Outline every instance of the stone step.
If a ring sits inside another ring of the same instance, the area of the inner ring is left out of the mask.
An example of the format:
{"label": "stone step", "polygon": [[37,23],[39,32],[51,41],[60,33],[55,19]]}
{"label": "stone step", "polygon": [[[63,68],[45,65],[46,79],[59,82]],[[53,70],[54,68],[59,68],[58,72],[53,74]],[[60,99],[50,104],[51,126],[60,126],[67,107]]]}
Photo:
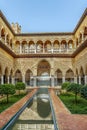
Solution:
{"label": "stone step", "polygon": [[[54,125],[52,124],[16,124],[16,126],[11,130],[54,130]],[[17,125],[18,125],[18,126],[17,127]]]}

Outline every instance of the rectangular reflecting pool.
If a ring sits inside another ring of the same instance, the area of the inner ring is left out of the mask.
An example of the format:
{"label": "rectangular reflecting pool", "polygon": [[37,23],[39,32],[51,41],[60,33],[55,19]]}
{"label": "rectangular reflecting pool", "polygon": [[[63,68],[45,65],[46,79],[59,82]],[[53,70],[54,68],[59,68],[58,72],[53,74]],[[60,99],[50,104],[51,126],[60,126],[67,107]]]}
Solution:
{"label": "rectangular reflecting pool", "polygon": [[45,88],[43,89],[42,87],[38,92],[27,105],[27,106],[24,110],[18,117],[14,122],[14,123],[11,124],[9,128],[5,129],[8,130],[54,130],[54,125],[52,115],[50,103],[48,92],[49,91]]}

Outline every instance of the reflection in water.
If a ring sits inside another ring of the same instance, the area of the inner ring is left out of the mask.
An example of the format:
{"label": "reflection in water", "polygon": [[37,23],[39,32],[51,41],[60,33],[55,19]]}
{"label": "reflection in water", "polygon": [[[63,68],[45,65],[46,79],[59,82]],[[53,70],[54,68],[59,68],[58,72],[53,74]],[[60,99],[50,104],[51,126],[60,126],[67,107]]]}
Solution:
{"label": "reflection in water", "polygon": [[[44,103],[44,100],[39,98],[38,100],[37,98],[37,111],[40,116],[41,117],[45,118],[49,116],[51,111],[50,104],[49,100],[48,102],[45,101]],[[46,98],[45,100],[47,100]]]}
{"label": "reflection in water", "polygon": [[9,127],[11,128],[7,130],[45,130],[49,129],[50,130],[54,130],[54,127],[52,117],[50,105],[49,98],[47,94],[47,91],[43,89],[42,91],[42,88],[29,104],[25,110],[24,110],[15,123],[12,127]]}

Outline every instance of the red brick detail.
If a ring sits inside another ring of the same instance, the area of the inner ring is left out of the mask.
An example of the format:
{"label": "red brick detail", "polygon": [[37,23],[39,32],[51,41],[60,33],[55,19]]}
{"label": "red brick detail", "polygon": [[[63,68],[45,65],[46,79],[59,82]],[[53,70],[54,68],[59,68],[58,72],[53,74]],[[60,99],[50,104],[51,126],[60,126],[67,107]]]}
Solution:
{"label": "red brick detail", "polygon": [[49,89],[49,90],[51,97],[55,113],[59,129],[60,130],[87,130],[87,115],[80,115],[78,114],[79,115],[73,114],[71,114],[62,102],[58,97],[57,95],[56,97],[55,91],[54,93],[53,89]]}
{"label": "red brick detail", "polygon": [[9,108],[5,110],[5,111],[0,114],[0,128],[4,127],[5,124],[17,113],[20,109],[21,108],[22,108],[27,101],[34,95],[37,90],[38,89],[33,89],[32,91],[19,101],[13,105]]}

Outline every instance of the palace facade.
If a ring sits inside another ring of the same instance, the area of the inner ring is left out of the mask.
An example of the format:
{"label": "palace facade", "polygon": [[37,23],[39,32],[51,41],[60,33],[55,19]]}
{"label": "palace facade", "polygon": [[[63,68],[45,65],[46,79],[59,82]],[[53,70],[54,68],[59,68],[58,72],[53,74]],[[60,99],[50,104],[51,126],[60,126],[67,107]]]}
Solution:
{"label": "palace facade", "polygon": [[0,10],[0,84],[9,83],[15,84],[18,81],[22,81],[27,84],[25,85],[32,86],[42,86],[40,85],[56,86],[60,85],[64,82],[66,81],[73,82],[81,84],[87,84],[87,9],[86,9],[83,14],[73,32],[45,33],[22,33],[21,30],[21,26],[18,25],[18,23],[10,25],[3,13]]}

